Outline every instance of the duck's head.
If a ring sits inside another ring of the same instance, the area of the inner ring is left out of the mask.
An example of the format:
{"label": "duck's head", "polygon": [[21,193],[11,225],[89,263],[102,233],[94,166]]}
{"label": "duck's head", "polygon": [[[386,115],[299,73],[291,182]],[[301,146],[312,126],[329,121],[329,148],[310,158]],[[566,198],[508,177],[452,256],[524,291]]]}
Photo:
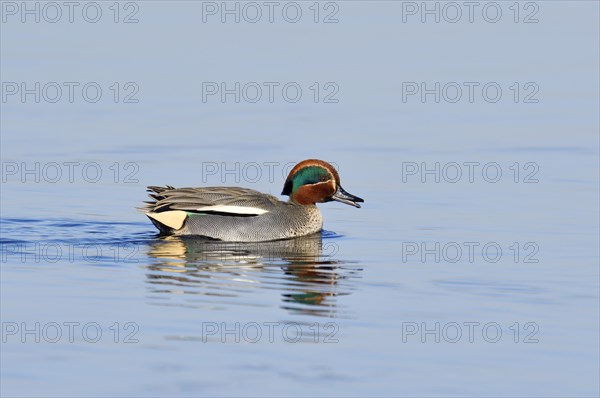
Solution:
{"label": "duck's head", "polygon": [[297,164],[290,172],[285,182],[282,195],[288,195],[293,202],[303,205],[311,205],[331,201],[337,201],[360,208],[359,202],[364,202],[364,200],[347,192],[341,187],[339,174],[332,165],[324,161],[315,159],[308,159]]}

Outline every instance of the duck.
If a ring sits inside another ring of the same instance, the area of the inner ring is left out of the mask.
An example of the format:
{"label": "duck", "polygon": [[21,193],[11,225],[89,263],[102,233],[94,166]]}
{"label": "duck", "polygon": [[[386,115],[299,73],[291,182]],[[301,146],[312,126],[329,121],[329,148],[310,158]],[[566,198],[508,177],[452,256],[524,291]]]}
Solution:
{"label": "duck", "polygon": [[285,181],[281,194],[289,196],[289,200],[283,202],[274,196],[251,189],[238,187],[219,187],[175,188],[171,186],[148,186],[147,191],[152,200],[144,202],[144,206],[140,208],[159,231],[160,235],[175,236],[196,236],[228,242],[256,242],[289,239],[314,234],[321,231],[323,227],[323,217],[315,204],[336,201],[359,208],[364,200],[345,191],[341,186],[339,173],[331,164],[319,159],[306,159],[295,165],[290,171]]}

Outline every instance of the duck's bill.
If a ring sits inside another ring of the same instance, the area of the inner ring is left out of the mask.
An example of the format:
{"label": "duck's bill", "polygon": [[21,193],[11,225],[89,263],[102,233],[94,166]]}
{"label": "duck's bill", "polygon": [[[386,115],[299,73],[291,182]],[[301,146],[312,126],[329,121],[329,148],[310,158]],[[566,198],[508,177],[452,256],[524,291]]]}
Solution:
{"label": "duck's bill", "polygon": [[338,185],[337,190],[331,198],[333,200],[353,206],[358,208],[362,207],[357,202],[364,202],[363,199],[351,194],[347,192],[340,186]]}

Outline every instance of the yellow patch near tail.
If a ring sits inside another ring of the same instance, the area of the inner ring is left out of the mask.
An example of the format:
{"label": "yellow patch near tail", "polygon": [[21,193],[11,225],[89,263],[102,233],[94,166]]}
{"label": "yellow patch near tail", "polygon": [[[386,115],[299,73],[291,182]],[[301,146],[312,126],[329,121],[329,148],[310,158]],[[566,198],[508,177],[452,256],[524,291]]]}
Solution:
{"label": "yellow patch near tail", "polygon": [[173,210],[171,211],[160,212],[158,213],[150,212],[146,213],[147,216],[155,220],[164,225],[176,230],[181,229],[188,214],[184,211],[178,210]]}

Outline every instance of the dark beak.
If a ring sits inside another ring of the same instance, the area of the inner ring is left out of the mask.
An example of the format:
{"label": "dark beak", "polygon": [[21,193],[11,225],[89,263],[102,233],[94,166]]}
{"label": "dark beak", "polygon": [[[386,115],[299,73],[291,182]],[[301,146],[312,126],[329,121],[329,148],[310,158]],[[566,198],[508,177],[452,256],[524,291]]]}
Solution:
{"label": "dark beak", "polygon": [[358,208],[362,207],[357,202],[364,202],[364,200],[347,192],[340,186],[338,186],[336,191],[330,200],[332,200],[344,203]]}

